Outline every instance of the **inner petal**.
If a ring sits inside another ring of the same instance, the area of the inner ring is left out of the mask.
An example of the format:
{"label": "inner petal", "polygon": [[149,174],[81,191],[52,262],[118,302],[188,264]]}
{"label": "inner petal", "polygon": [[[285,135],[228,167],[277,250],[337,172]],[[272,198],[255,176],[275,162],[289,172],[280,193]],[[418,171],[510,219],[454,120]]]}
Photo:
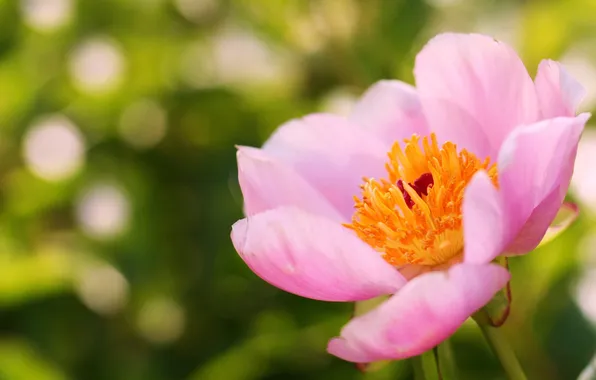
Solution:
{"label": "inner petal", "polygon": [[362,193],[361,198],[355,197],[355,211],[351,223],[345,226],[355,231],[360,238],[381,253],[387,262],[398,267],[410,264],[436,267],[454,260],[463,250],[462,207],[464,191],[468,183],[477,171],[485,169],[494,184],[498,187],[497,169],[490,159],[481,160],[465,149],[458,151],[457,146],[450,141],[439,147],[434,133],[421,139],[416,134],[406,141],[403,149],[397,141],[388,154],[389,159],[386,165],[387,179],[365,178],[365,183],[361,185]]}

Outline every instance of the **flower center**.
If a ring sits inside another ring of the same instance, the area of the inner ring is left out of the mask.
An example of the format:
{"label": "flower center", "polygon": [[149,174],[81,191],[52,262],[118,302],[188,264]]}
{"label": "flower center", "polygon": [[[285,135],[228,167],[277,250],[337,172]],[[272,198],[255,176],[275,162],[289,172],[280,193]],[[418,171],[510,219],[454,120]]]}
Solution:
{"label": "flower center", "polygon": [[464,149],[458,152],[455,144],[448,142],[439,147],[435,134],[422,139],[416,134],[406,141],[403,150],[397,141],[388,154],[389,160],[386,166],[389,178],[380,180],[364,178],[361,198],[355,197],[355,211],[351,224],[345,224],[349,228],[354,230],[361,239],[383,254],[386,261],[395,266],[411,264],[434,266],[446,263],[463,252],[462,205],[465,188],[475,173],[480,170],[485,170],[495,185],[498,186],[497,169],[495,164],[490,165],[490,157],[482,161]]}

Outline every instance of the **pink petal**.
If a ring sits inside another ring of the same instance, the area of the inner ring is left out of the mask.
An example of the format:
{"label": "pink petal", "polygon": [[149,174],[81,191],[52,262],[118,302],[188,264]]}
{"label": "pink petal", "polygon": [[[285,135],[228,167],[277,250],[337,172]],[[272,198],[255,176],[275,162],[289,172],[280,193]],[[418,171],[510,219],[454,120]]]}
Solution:
{"label": "pink petal", "polygon": [[506,256],[524,254],[529,252],[536,248],[545,235],[550,225],[554,219],[558,210],[562,203],[565,194],[561,194],[559,189],[554,189],[532,212],[523,225],[514,236],[512,240],[506,248]]}
{"label": "pink petal", "polygon": [[239,147],[237,154],[239,183],[243,194],[245,211],[246,215],[250,216],[264,211],[282,206],[296,206],[314,214],[323,215],[337,221],[344,220],[338,211],[314,188],[292,169],[281,162],[269,156],[263,150],[247,147]]}
{"label": "pink petal", "polygon": [[428,129],[418,96],[415,88],[403,82],[395,80],[382,80],[370,87],[356,105],[351,116],[351,120],[377,135],[381,140],[387,144],[388,151],[394,142],[409,138],[415,133],[422,136],[428,135]]}
{"label": "pink petal", "polygon": [[568,116],[570,117],[575,115],[579,104],[585,95],[585,90],[564,68],[560,63],[550,60],[543,60],[538,67],[538,72],[535,81],[536,90],[543,118],[552,118],[560,116]]}
{"label": "pink petal", "polygon": [[505,224],[508,228],[508,238],[513,240],[507,248],[508,252],[522,254],[534,249],[539,243],[560,207],[567,191],[571,177],[579,139],[586,122],[590,118],[590,114],[582,114],[574,118],[562,117],[543,121],[517,129],[506,140],[499,154],[498,165],[500,172],[499,179],[504,202],[506,220]]}
{"label": "pink petal", "polygon": [[379,177],[385,175],[386,147],[376,137],[342,117],[324,114],[316,114],[297,120],[290,121],[279,128],[266,143],[263,148],[267,153],[281,160],[292,167],[316,189],[347,218],[352,217],[354,204],[353,195],[359,195],[363,177]]}
{"label": "pink petal", "polygon": [[464,261],[468,263],[479,264],[489,263],[503,251],[505,240],[504,209],[501,195],[483,170],[474,175],[465,191],[463,207],[464,249]]}
{"label": "pink petal", "polygon": [[447,272],[433,272],[421,275],[412,280],[388,301],[372,311],[351,321],[342,329],[341,336],[330,341],[328,347],[330,353],[350,362],[364,363],[389,359],[401,359],[418,355],[432,348],[453,334],[464,321],[487,303],[499,290],[505,286],[510,276],[506,269],[498,265],[492,264],[480,265],[460,264],[454,266]]}
{"label": "pink petal", "polygon": [[487,36],[475,34],[471,35],[447,33],[433,38],[417,56],[415,67],[416,84],[430,129],[436,132],[439,139],[452,141],[484,158],[496,152],[504,139],[515,127],[521,124],[535,122],[539,117],[539,110],[534,85],[522,62],[512,48]]}
{"label": "pink petal", "polygon": [[345,227],[324,217],[316,216],[295,208],[285,207],[268,211],[239,221],[234,224],[231,236],[235,248],[247,265],[261,278],[280,289],[308,298],[327,301],[356,301],[368,299],[384,294],[392,294],[405,283],[405,279],[375,251]]}

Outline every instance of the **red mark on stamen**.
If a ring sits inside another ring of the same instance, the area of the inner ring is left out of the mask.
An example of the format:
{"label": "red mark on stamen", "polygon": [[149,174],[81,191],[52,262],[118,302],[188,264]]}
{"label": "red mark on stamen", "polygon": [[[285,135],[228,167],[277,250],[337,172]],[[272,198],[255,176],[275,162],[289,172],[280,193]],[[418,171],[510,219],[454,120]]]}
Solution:
{"label": "red mark on stamen", "polygon": [[415,180],[413,185],[412,186],[420,196],[422,193],[424,196],[428,195],[428,189],[432,187],[434,185],[434,181],[431,173],[423,173],[419,178]]}
{"label": "red mark on stamen", "polygon": [[[428,195],[428,189],[434,185],[434,181],[431,173],[424,173],[417,179],[412,183],[409,184],[419,196],[425,195],[424,196]],[[401,179],[397,181],[397,186],[401,192],[404,198],[406,204],[410,209],[415,204],[410,195],[405,189],[403,182]]]}
{"label": "red mark on stamen", "polygon": [[402,193],[403,196],[406,204],[409,208],[412,208],[414,204],[414,203],[409,194],[405,189],[403,183],[404,182],[400,179],[397,183],[397,186]]}

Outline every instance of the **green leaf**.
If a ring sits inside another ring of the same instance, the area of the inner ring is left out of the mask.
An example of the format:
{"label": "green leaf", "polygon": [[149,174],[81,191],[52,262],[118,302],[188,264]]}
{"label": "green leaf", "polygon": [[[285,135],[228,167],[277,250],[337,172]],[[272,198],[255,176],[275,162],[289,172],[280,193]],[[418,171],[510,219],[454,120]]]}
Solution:
{"label": "green leaf", "polygon": [[0,306],[5,307],[16,306],[33,299],[64,292],[70,291],[72,287],[74,272],[73,262],[70,256],[63,252],[50,250],[45,250],[33,255],[15,258],[0,265]]}
{"label": "green leaf", "polygon": [[488,324],[483,322],[480,318],[475,318],[482,333],[493,352],[499,360],[509,379],[512,380],[528,380],[515,354],[502,334],[500,329],[493,327]]}
{"label": "green leaf", "polygon": [[38,380],[67,380],[68,378],[57,366],[37,352],[32,345],[25,341],[19,340],[10,340],[0,342],[0,379],[21,380],[33,379]]}
{"label": "green leaf", "polygon": [[414,378],[417,380],[442,380],[437,360],[437,356],[434,348],[412,359],[414,367]]}
{"label": "green leaf", "polygon": [[439,371],[440,376],[441,380],[457,380],[457,370],[453,353],[450,340],[446,340],[435,348],[435,353],[437,358]]}

